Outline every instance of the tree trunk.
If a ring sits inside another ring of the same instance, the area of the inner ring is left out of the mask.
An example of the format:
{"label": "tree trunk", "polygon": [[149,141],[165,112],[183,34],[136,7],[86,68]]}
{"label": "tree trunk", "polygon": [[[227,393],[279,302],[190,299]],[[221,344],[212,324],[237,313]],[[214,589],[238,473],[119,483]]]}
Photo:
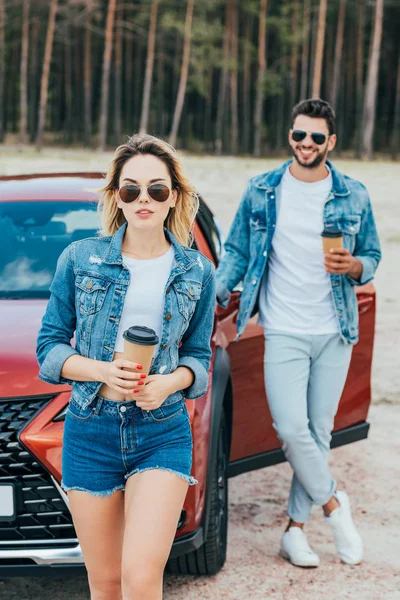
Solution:
{"label": "tree trunk", "polygon": [[84,139],[87,146],[91,146],[92,124],[92,55],[92,30],[93,8],[93,0],[87,0],[86,5],[86,21],[84,47]]}
{"label": "tree trunk", "polygon": [[153,0],[152,2],[150,22],[148,38],[147,56],[145,77],[143,94],[142,107],[140,126],[140,132],[143,133],[147,132],[149,118],[150,106],[150,100],[152,81],[153,68],[154,64],[156,31],[158,6],[159,4],[159,0]]}
{"label": "tree trunk", "polygon": [[298,82],[298,51],[299,47],[298,32],[299,15],[300,9],[299,0],[294,0],[291,25],[293,39],[291,47],[290,74],[290,108],[294,105],[298,98],[297,94]]}
{"label": "tree trunk", "polygon": [[340,6],[339,11],[337,32],[335,48],[334,70],[333,77],[332,89],[330,101],[333,108],[336,109],[339,85],[339,80],[341,72],[342,64],[342,56],[344,32],[345,17],[346,5],[346,0],[340,0]]}
{"label": "tree trunk", "polygon": [[230,12],[231,0],[227,0],[226,9],[226,14],[225,33],[223,47],[223,61],[222,74],[220,74],[216,123],[216,131],[215,150],[219,156],[222,152],[223,125],[226,99],[226,94],[229,74],[228,67],[230,44]]}
{"label": "tree trunk", "polygon": [[173,146],[175,146],[184,102],[190,61],[191,35],[194,5],[194,0],[188,0],[185,23],[184,43],[183,52],[182,64],[178,91],[171,131],[169,138],[169,143]]}
{"label": "tree trunk", "polygon": [[326,23],[327,0],[320,0],[318,25],[316,50],[313,76],[312,97],[315,98],[319,98],[321,87],[321,80],[324,49],[324,43]]}
{"label": "tree trunk", "polygon": [[213,79],[213,68],[209,67],[206,74],[207,82],[207,88],[208,92],[205,98],[204,124],[205,138],[205,147],[208,152],[211,152],[213,148],[213,134],[212,121]]}
{"label": "tree trunk", "polygon": [[364,51],[365,7],[365,0],[359,0],[357,15],[358,13],[357,23],[358,21],[357,38],[356,63],[356,158],[360,159],[362,154],[362,136],[363,114],[363,93],[364,71]]}
{"label": "tree trunk", "polygon": [[122,89],[122,46],[123,42],[122,33],[123,9],[119,9],[117,16],[115,46],[115,67],[114,90],[114,136],[116,145],[121,144],[121,130],[122,132],[121,115]]}
{"label": "tree trunk", "polygon": [[370,161],[372,159],[373,151],[373,140],[376,112],[376,99],[378,82],[380,53],[381,47],[383,19],[383,0],[376,0],[375,11],[375,18],[371,53],[369,62],[364,102],[363,133],[363,152]]}
{"label": "tree trunk", "polygon": [[36,147],[39,152],[42,146],[42,141],[45,124],[46,113],[48,98],[48,90],[50,70],[52,54],[56,15],[58,6],[58,0],[51,0],[45,46],[41,79],[40,98],[39,104],[38,127],[36,141]]}
{"label": "tree trunk", "polygon": [[259,15],[258,49],[258,72],[256,86],[256,98],[254,122],[254,156],[260,156],[261,152],[262,128],[263,122],[264,89],[266,70],[266,20],[268,0],[260,0]]}
{"label": "tree trunk", "polygon": [[243,84],[242,88],[243,92],[243,97],[242,101],[243,105],[243,140],[242,151],[245,153],[250,153],[251,118],[250,96],[251,84],[251,44],[253,25],[253,16],[248,14],[246,22],[244,39],[243,62]]}
{"label": "tree trunk", "polygon": [[28,100],[27,96],[28,84],[28,62],[29,40],[29,20],[30,0],[25,0],[23,6],[22,41],[20,79],[20,125],[19,130],[20,144],[24,145],[26,143],[27,135],[28,109]]}
{"label": "tree trunk", "polygon": [[5,9],[4,0],[0,0],[0,142],[3,142],[4,138],[4,123],[5,101]]}
{"label": "tree trunk", "polygon": [[133,92],[133,101],[134,107],[133,116],[134,114],[133,123],[133,127],[136,132],[139,129],[141,104],[142,87],[140,84],[143,80],[144,48],[139,39],[135,39],[135,44],[134,71],[134,79],[136,82]]}
{"label": "tree trunk", "polygon": [[[30,142],[34,142],[36,134],[36,125],[38,110],[38,98],[39,94],[38,77],[38,52],[30,52],[30,63],[29,86],[30,90],[29,99],[29,122]],[[39,49],[39,34],[40,22],[38,17],[34,17],[32,20],[31,37],[31,47]]]}
{"label": "tree trunk", "polygon": [[105,41],[103,61],[102,81],[101,92],[100,124],[99,131],[99,149],[104,151],[106,146],[108,115],[109,93],[110,71],[113,42],[113,34],[116,4],[116,0],[108,0],[108,7],[105,34]]}
{"label": "tree trunk", "polygon": [[65,97],[65,110],[66,116],[64,126],[64,140],[69,146],[72,142],[74,122],[73,121],[73,110],[72,106],[73,100],[72,67],[72,51],[71,47],[72,43],[72,37],[71,24],[67,22],[66,29],[66,33],[64,57],[64,75]]}
{"label": "tree trunk", "polygon": [[231,11],[231,55],[232,59],[231,82],[231,141],[230,148],[231,154],[236,155],[238,151],[239,128],[238,121],[238,8],[236,0],[233,0]]}
{"label": "tree trunk", "polygon": [[125,76],[124,97],[124,116],[123,121],[125,129],[131,134],[132,125],[133,103],[133,96],[132,92],[133,84],[133,65],[134,61],[133,58],[134,54],[133,45],[133,36],[131,32],[127,32],[125,36],[124,53],[125,58],[124,69]]}
{"label": "tree trunk", "polygon": [[396,160],[399,149],[400,135],[400,51],[399,53],[398,60],[397,75],[396,86],[395,107],[392,138],[391,141],[391,151],[392,159]]}
{"label": "tree trunk", "polygon": [[301,76],[301,80],[300,99],[303,100],[307,98],[308,88],[309,55],[309,46],[310,24],[310,0],[304,0],[303,21],[303,34],[302,55]]}
{"label": "tree trunk", "polygon": [[162,33],[159,37],[159,42],[160,50],[157,56],[157,92],[156,90],[157,98],[157,105],[158,109],[156,117],[156,125],[157,135],[163,136],[165,128],[165,115],[168,110],[166,112],[166,103],[164,93],[164,83],[165,73],[164,52],[163,47],[164,39]]}

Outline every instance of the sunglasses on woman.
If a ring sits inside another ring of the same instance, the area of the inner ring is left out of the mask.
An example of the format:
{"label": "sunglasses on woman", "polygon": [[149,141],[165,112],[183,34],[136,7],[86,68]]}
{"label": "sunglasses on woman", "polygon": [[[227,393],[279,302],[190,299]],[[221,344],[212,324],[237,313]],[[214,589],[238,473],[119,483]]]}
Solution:
{"label": "sunglasses on woman", "polygon": [[163,202],[167,201],[170,195],[170,189],[167,185],[159,183],[155,183],[144,187],[139,186],[135,184],[128,184],[121,187],[118,192],[121,200],[125,203],[130,203],[138,199],[141,193],[142,189],[145,189],[149,197],[154,200],[158,202]]}
{"label": "sunglasses on woman", "polygon": [[[323,133],[319,132],[311,132],[310,135],[313,141],[318,145],[323,145],[328,137]],[[297,130],[293,130],[291,135],[294,142],[299,142],[305,139],[308,133],[309,132],[307,132],[303,130],[299,130],[295,129]]]}

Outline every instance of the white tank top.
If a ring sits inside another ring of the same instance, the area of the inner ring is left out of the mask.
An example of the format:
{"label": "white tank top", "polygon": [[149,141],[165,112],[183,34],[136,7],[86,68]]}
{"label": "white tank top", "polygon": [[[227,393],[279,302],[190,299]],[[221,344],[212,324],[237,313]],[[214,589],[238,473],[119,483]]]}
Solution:
{"label": "white tank top", "polygon": [[[154,259],[146,260],[134,259],[123,255],[123,261],[130,273],[130,282],[126,296],[114,350],[116,352],[123,352],[124,343],[122,335],[125,330],[134,325],[145,326],[154,330],[161,340],[165,288],[169,278],[174,258],[174,250],[172,245],[167,253]],[[155,355],[158,350],[158,345],[155,349]]]}

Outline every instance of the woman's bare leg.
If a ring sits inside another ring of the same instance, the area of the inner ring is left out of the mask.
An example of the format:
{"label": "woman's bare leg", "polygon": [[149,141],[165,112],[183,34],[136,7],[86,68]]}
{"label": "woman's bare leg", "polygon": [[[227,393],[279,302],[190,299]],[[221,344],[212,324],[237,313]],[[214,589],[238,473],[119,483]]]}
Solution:
{"label": "woman's bare leg", "polygon": [[82,550],[87,570],[91,595],[91,600],[122,600],[121,581],[121,566],[124,520],[124,493],[121,489],[108,496],[94,496],[86,492],[69,490],[68,497],[74,524]]}
{"label": "woman's bare leg", "polygon": [[162,600],[163,573],[176,532],[178,522],[188,488],[187,482],[171,472],[154,469],[135,474],[128,479],[125,491],[125,526],[122,557],[122,587],[124,600]]}

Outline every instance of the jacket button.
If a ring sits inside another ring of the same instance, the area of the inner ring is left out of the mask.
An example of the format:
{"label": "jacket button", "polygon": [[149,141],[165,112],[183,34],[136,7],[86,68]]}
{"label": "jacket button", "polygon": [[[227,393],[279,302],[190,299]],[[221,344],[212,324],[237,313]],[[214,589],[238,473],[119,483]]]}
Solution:
{"label": "jacket button", "polygon": [[166,293],[169,294],[170,293],[170,289],[169,285],[166,289]]}
{"label": "jacket button", "polygon": [[264,251],[263,254],[264,257],[268,256],[267,255],[267,251]]}
{"label": "jacket button", "polygon": [[156,371],[154,368],[149,371],[149,375],[153,375],[157,372]]}
{"label": "jacket button", "polygon": [[90,289],[93,287],[93,283],[91,279],[87,284],[86,286],[89,290]]}
{"label": "jacket button", "polygon": [[194,295],[194,291],[191,287],[189,290],[189,293],[192,297]]}
{"label": "jacket button", "polygon": [[257,280],[255,278],[252,283],[254,284],[252,285],[256,285],[257,284]]}
{"label": "jacket button", "polygon": [[161,348],[163,349],[161,350],[165,350],[168,346],[168,344],[163,344]]}
{"label": "jacket button", "polygon": [[167,313],[166,317],[165,317],[168,321],[172,319],[172,315],[171,313]]}

